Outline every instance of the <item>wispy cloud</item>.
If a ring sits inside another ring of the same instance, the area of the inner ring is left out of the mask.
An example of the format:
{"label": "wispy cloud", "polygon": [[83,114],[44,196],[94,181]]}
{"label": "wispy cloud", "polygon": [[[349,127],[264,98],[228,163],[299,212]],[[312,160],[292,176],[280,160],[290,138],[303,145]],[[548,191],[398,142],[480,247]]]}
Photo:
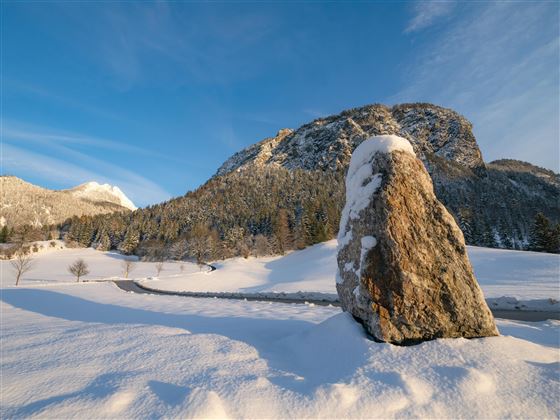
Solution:
{"label": "wispy cloud", "polygon": [[[231,14],[217,14],[213,5],[199,3],[184,7],[179,3],[159,1],[154,3],[144,2],[123,5],[118,3],[105,4],[102,8],[77,8],[63,4],[59,5],[59,12],[75,23],[72,42],[76,51],[86,51],[95,66],[101,66],[113,76],[120,89],[127,90],[136,85],[147,82],[156,84],[160,81],[166,85],[193,83],[212,83],[223,84],[239,78],[244,79],[261,67],[257,59],[248,62],[243,59],[242,51],[260,41],[278,25],[269,16],[260,14],[258,9],[238,7],[232,9]],[[84,32],[80,23],[91,20],[93,12],[96,24],[90,32]]]}
{"label": "wispy cloud", "polygon": [[414,6],[414,15],[405,29],[404,33],[409,33],[422,30],[434,24],[439,19],[451,13],[455,5],[454,1],[423,0],[425,1],[417,1]]}
{"label": "wispy cloud", "polygon": [[486,160],[510,157],[527,161],[559,171],[559,102],[560,84],[558,66],[560,52],[558,13],[557,5],[550,3],[493,2],[464,5],[458,20],[442,29],[432,41],[418,48],[417,54],[402,77],[405,86],[398,94],[391,98],[391,102],[430,101],[456,109],[473,122],[474,130]]}
{"label": "wispy cloud", "polygon": [[[92,151],[101,149],[116,153],[123,153],[172,161],[176,160],[157,152],[121,142],[25,124],[4,120],[2,136],[2,171],[23,177],[30,176],[52,182],[65,188],[89,181],[104,182],[119,186],[137,205],[150,204],[168,199],[172,196],[155,182],[130,170],[124,169],[119,165],[94,157]],[[100,157],[104,154],[94,153]]]}
{"label": "wispy cloud", "polygon": [[4,142],[2,146],[3,150],[3,173],[12,174],[23,177],[35,177],[50,181],[66,188],[82,183],[93,180],[118,186],[136,205],[144,205],[163,201],[172,197],[169,193],[152,181],[131,171],[72,150],[58,149],[64,151],[65,155],[72,159],[62,159],[35,152]]}
{"label": "wispy cloud", "polygon": [[89,146],[102,149],[117,151],[143,156],[148,156],[182,164],[187,164],[184,160],[163,154],[153,149],[141,148],[119,140],[95,137],[41,126],[36,126],[26,123],[21,123],[11,120],[3,120],[3,129],[2,134],[4,140],[17,140],[19,143],[24,142],[43,145],[44,146],[69,145]]}
{"label": "wispy cloud", "polygon": [[61,94],[37,85],[27,82],[22,82],[18,80],[8,80],[4,79],[3,84],[4,90],[12,90],[19,95],[23,95],[31,97],[35,100],[41,99],[53,103],[62,105],[67,108],[78,109],[94,116],[116,121],[123,121],[127,123],[134,123],[130,119],[126,118],[122,115],[107,111],[105,108],[93,106],[82,99],[78,100]]}

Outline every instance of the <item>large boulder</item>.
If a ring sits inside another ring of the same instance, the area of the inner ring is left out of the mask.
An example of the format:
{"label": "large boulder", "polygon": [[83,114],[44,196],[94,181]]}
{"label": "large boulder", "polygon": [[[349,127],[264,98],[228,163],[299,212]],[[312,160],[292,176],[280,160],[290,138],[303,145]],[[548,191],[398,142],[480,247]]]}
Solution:
{"label": "large boulder", "polygon": [[448,337],[481,337],[498,335],[494,320],[473,273],[466,251],[463,235],[453,218],[435,196],[431,179],[421,161],[417,159],[410,143],[405,138],[389,135],[373,137],[363,142],[353,153],[346,180],[346,204],[342,214],[338,239],[338,257],[337,290],[344,310],[352,314],[376,340],[398,344],[412,344],[425,340]]}

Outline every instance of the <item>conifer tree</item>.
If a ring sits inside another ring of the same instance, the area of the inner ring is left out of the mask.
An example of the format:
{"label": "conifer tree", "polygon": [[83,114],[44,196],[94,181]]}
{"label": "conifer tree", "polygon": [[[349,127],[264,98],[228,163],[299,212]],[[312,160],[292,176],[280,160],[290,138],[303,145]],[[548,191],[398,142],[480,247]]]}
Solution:
{"label": "conifer tree", "polygon": [[287,250],[291,248],[291,236],[289,227],[288,216],[286,209],[280,209],[277,218],[275,228],[275,236],[278,242],[278,250],[280,254],[284,254]]}
{"label": "conifer tree", "polygon": [[540,212],[536,214],[533,225],[530,232],[529,246],[529,250],[540,252],[546,252],[551,246],[552,239],[551,236],[550,222],[549,221],[544,214]]}
{"label": "conifer tree", "polygon": [[127,255],[133,254],[138,246],[139,242],[139,233],[132,229],[127,232],[123,241],[119,246],[119,250],[123,253]]}
{"label": "conifer tree", "polygon": [[99,240],[98,240],[96,249],[102,251],[107,251],[111,250],[111,246],[112,246],[110,238],[107,232],[103,231],[99,236]]}
{"label": "conifer tree", "polygon": [[7,225],[4,225],[0,231],[0,243],[4,243],[8,242],[9,238],[9,231]]}

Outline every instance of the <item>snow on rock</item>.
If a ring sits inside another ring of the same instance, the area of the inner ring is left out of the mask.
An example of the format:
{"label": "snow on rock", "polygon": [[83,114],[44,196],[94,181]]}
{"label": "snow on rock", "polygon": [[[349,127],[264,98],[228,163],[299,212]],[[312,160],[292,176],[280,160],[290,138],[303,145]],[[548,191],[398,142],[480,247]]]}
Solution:
{"label": "snow on rock", "polygon": [[116,186],[112,186],[108,184],[100,184],[94,181],[92,181],[80,185],[69,190],[74,196],[90,199],[96,201],[100,201],[105,200],[113,202],[131,210],[136,210],[137,208],[131,200]]}
{"label": "snow on rock", "polygon": [[357,217],[360,211],[367,207],[370,201],[371,197],[379,187],[381,183],[381,174],[373,174],[371,165],[369,164],[376,153],[389,153],[398,150],[411,154],[415,156],[414,150],[409,141],[401,137],[394,135],[384,135],[380,136],[374,136],[363,142],[357,147],[352,155],[346,179],[346,203],[342,212],[338,237],[339,249],[345,246],[352,238],[352,232],[347,230],[347,225],[349,221]]}

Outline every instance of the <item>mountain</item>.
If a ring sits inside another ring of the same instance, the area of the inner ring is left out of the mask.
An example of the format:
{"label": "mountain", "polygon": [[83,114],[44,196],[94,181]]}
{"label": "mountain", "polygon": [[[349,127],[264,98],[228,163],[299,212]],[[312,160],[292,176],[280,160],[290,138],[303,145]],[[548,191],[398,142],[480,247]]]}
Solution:
{"label": "mountain", "polygon": [[[206,258],[220,258],[236,255],[275,253],[302,247],[334,237],[338,229],[340,214],[344,201],[344,179],[352,152],[360,143],[372,135],[395,134],[408,139],[432,177],[436,194],[457,220],[468,244],[525,249],[535,215],[540,211],[554,222],[560,221],[560,182],[557,174],[524,162],[505,160],[485,163],[472,131],[471,123],[455,111],[429,104],[404,104],[391,107],[376,104],[353,109],[306,124],[296,130],[286,129],[235,154],[223,164],[212,178],[196,190],[174,199],[127,214],[100,215],[84,220],[75,218],[63,224],[63,234],[73,241],[106,249],[117,248],[126,253],[149,254],[155,249],[182,250],[188,255],[200,257],[200,249],[204,249]],[[182,239],[187,239],[187,246],[180,246]]]}
{"label": "mountain", "polygon": [[15,227],[26,224],[38,227],[60,223],[72,216],[92,215],[120,211],[136,210],[136,208],[120,189],[106,184],[101,185],[96,182],[89,182],[67,190],[50,190],[34,185],[14,176],[1,176],[0,180],[2,204],[0,210],[0,224]]}
{"label": "mountain", "polygon": [[86,200],[96,202],[107,202],[117,204],[130,210],[136,210],[137,208],[129,198],[116,186],[112,186],[108,184],[100,184],[94,181],[82,184],[68,190],[63,191],[69,192],[72,196]]}
{"label": "mountain", "polygon": [[551,171],[520,161],[504,159],[485,164],[473,133],[471,123],[455,111],[430,104],[400,104],[392,107],[377,104],[349,110],[333,116],[318,119],[295,130],[283,129],[274,137],[266,139],[235,154],[218,169],[216,176],[223,176],[230,172],[246,170],[258,171],[265,167],[282,167],[289,170],[300,169],[308,171],[346,171],[353,151],[362,141],[373,135],[394,134],[407,138],[411,143],[432,177],[437,195],[459,221],[469,244],[521,248],[527,244],[530,228],[537,212],[541,212],[554,221],[560,220],[559,200],[560,196],[560,176]]}
{"label": "mountain", "polygon": [[219,168],[216,175],[219,176],[248,165],[266,165],[281,166],[291,170],[295,169],[333,171],[344,169],[348,166],[353,150],[364,140],[373,135],[394,134],[406,138],[413,144],[416,154],[425,160],[432,155],[453,161],[472,170],[484,166],[481,153],[472,132],[472,125],[462,116],[451,110],[428,104],[405,104],[392,107],[377,104],[345,111],[337,115],[318,119],[295,130],[283,129],[274,137],[266,139],[235,154]]}

